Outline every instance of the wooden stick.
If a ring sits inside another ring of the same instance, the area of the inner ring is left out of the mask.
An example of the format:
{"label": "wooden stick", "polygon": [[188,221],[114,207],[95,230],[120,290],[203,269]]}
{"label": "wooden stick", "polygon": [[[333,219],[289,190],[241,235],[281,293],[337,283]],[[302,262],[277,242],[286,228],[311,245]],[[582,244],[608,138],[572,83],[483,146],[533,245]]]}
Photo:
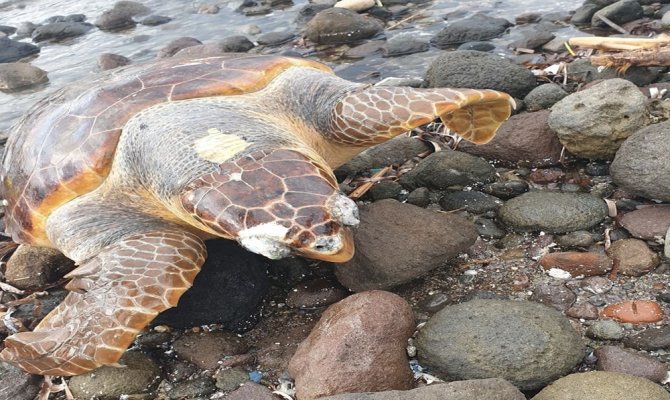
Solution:
{"label": "wooden stick", "polygon": [[665,45],[670,45],[670,36],[662,35],[655,38],[627,38],[605,37],[576,37],[568,40],[568,45],[586,48],[592,48],[604,50],[624,50],[647,49],[658,48]]}
{"label": "wooden stick", "polygon": [[620,68],[624,68],[630,66],[670,66],[670,48],[658,50],[641,50],[625,51],[617,53],[604,53],[592,56],[590,60],[593,65]]}
{"label": "wooden stick", "polygon": [[386,175],[391,168],[391,166],[387,166],[373,175],[370,180],[362,184],[349,194],[350,198],[355,200],[363,196],[373,185],[380,178]]}
{"label": "wooden stick", "polygon": [[612,28],[623,34],[627,34],[631,33],[629,32],[606,17],[598,14],[597,18],[598,18],[606,24]]}

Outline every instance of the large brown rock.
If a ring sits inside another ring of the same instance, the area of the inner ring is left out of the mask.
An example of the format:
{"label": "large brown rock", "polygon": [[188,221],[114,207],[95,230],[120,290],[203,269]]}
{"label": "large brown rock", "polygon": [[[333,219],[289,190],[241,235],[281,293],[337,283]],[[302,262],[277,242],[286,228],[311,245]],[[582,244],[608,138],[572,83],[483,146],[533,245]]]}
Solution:
{"label": "large brown rock", "polygon": [[456,215],[441,213],[424,209],[413,205],[400,203],[394,200],[382,200],[361,208],[360,213],[360,224],[355,234],[356,251],[354,257],[348,262],[337,267],[336,276],[343,285],[356,292],[374,289],[387,289],[409,281],[441,265],[449,259],[468,249],[474,242],[477,236],[474,226],[470,221]]}
{"label": "large brown rock", "polygon": [[670,225],[670,207],[662,205],[652,206],[639,209],[625,214],[620,220],[620,224],[635,237],[646,240],[656,240],[660,238],[664,238]]}
{"label": "large brown rock", "polygon": [[641,276],[653,270],[660,262],[658,255],[650,249],[644,241],[636,239],[623,239],[614,242],[607,250],[608,255],[613,259],[618,261],[618,272],[624,275],[633,276]]}
{"label": "large brown rock", "polygon": [[318,44],[340,44],[356,42],[373,36],[382,31],[384,27],[382,23],[377,19],[360,15],[354,11],[342,8],[329,8],[318,13],[308,22],[305,31],[305,36],[310,40]]}
{"label": "large brown rock", "polygon": [[539,167],[557,164],[560,158],[562,147],[555,132],[548,126],[549,110],[514,115],[501,126],[496,135],[488,144],[476,145],[463,141],[460,145],[460,151],[492,160],[498,160],[510,165],[525,164],[531,167]]}
{"label": "large brown rock", "polygon": [[55,249],[24,245],[20,245],[7,262],[5,278],[8,283],[20,289],[33,290],[40,290],[48,283],[53,282],[57,280],[75,267],[74,262]]}
{"label": "large brown rock", "polygon": [[299,346],[289,365],[289,372],[295,380],[297,400],[305,400],[342,393],[394,390],[407,390],[412,387],[413,375],[409,367],[407,355],[405,350],[408,339],[415,329],[414,315],[408,303],[397,295],[382,291],[370,291],[353,295],[329,307],[323,314],[320,320],[307,338]]}
{"label": "large brown rock", "polygon": [[597,365],[598,370],[618,372],[641,377],[656,382],[661,382],[666,378],[667,372],[667,368],[664,363],[655,358],[629,350],[624,349],[616,346],[603,346],[595,350],[595,356],[598,358]]}

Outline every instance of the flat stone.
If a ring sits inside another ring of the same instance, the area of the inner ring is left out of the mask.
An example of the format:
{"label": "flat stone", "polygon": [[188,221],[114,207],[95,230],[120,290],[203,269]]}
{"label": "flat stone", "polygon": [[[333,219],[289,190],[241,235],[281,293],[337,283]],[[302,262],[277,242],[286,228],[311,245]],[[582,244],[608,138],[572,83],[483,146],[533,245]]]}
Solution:
{"label": "flat stone", "polygon": [[0,362],[0,395],[2,399],[11,400],[34,400],[40,389],[42,379],[38,376],[29,374],[22,370],[8,363]]}
{"label": "flat stone", "polygon": [[338,284],[328,279],[316,279],[311,281],[303,282],[292,288],[287,297],[286,304],[290,307],[305,309],[309,309],[328,306],[345,298],[348,294],[347,290]]}
{"label": "flat stone", "polygon": [[108,70],[120,67],[121,66],[129,65],[132,61],[128,58],[124,56],[116,54],[108,53],[103,53],[98,56],[97,64],[101,71]]}
{"label": "flat stone", "polygon": [[670,349],[670,325],[664,325],[660,327],[650,327],[644,331],[636,334],[627,338],[624,342],[626,346],[637,349],[650,351],[662,349]]}
{"label": "flat stone", "polygon": [[525,400],[525,396],[515,387],[510,383],[503,379],[495,378],[477,379],[445,383],[434,383],[430,385],[406,391],[389,391],[373,393],[350,393],[319,398],[321,400],[471,400],[475,399],[498,400]]}
{"label": "flat stone", "polygon": [[604,318],[611,318],[617,321],[625,323],[651,323],[659,321],[663,319],[663,311],[659,304],[654,301],[646,300],[629,300],[623,302],[607,305],[601,313]]}
{"label": "flat stone", "polygon": [[590,194],[564,193],[538,191],[534,192],[528,192],[507,201],[498,211],[498,217],[506,225],[514,230],[524,232],[535,232],[544,231],[550,233],[563,233],[572,231],[588,229],[600,223],[607,215],[606,207],[603,200]]}
{"label": "flat stone", "polygon": [[550,108],[556,103],[568,95],[568,94],[560,85],[552,83],[536,86],[524,99],[524,103],[528,111],[536,111]]}
{"label": "flat stone", "polygon": [[646,207],[624,214],[619,221],[622,226],[634,237],[645,240],[657,240],[665,237],[667,231],[670,226],[670,207],[658,205]]}
{"label": "flat stone", "polygon": [[447,193],[440,199],[439,203],[443,210],[447,211],[454,210],[464,210],[474,214],[483,214],[490,211],[496,211],[503,203],[503,201],[496,197],[477,191],[460,191],[458,192],[451,192]]}
{"label": "flat stone", "polygon": [[645,378],[658,383],[662,382],[666,377],[668,371],[666,365],[662,362],[655,358],[616,346],[601,346],[595,350],[595,355],[598,360],[596,366],[598,370],[605,371],[612,371]]}
{"label": "flat stone", "polygon": [[569,272],[572,277],[581,277],[602,275],[608,272],[612,269],[613,262],[607,255],[597,252],[558,252],[545,254],[539,261],[543,269],[548,270],[553,268],[557,268]]}
{"label": "flat stone", "polygon": [[597,307],[590,303],[586,302],[582,302],[574,305],[565,311],[566,315],[573,318],[588,320],[595,320],[599,318],[599,313]]}

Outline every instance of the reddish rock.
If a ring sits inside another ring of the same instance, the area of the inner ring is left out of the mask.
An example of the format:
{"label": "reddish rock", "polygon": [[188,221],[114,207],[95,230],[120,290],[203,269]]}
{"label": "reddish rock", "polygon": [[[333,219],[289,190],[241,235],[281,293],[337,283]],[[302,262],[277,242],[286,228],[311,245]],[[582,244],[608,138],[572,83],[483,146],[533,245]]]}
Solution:
{"label": "reddish rock", "polygon": [[660,262],[659,256],[654,252],[652,252],[644,241],[636,239],[624,239],[613,242],[606,253],[614,260],[618,260],[617,269],[618,273],[630,276],[641,276],[653,270]]}
{"label": "reddish rock", "polygon": [[547,122],[549,114],[548,110],[514,115],[500,127],[496,135],[489,143],[482,145],[475,145],[465,142],[461,143],[459,149],[468,153],[489,159],[502,161],[514,166],[519,162],[525,162],[532,167],[538,167],[556,164],[560,157],[562,147],[554,131],[550,129]]}
{"label": "reddish rock", "polygon": [[561,284],[541,284],[536,287],[531,297],[531,300],[550,306],[560,311],[564,311],[570,307],[576,301],[576,294],[564,284],[560,283]]}
{"label": "reddish rock", "polygon": [[624,214],[619,223],[635,237],[646,240],[655,240],[658,238],[664,238],[670,225],[670,207],[666,206],[649,206]]}
{"label": "reddish rock", "polygon": [[561,181],[565,176],[565,172],[561,170],[557,169],[538,169],[531,172],[528,179],[534,183],[541,184],[555,183]]}
{"label": "reddish rock", "polygon": [[602,316],[606,318],[611,318],[617,321],[625,323],[652,323],[662,320],[663,316],[663,311],[656,301],[644,300],[630,300],[619,303],[609,305],[605,307],[601,313]]}
{"label": "reddish rock", "polygon": [[664,380],[668,371],[664,363],[652,357],[638,353],[615,346],[603,346],[595,350],[595,355],[598,360],[596,365],[598,370],[618,372],[641,377],[657,382],[660,382]]}
{"label": "reddish rock", "polygon": [[128,58],[124,56],[116,54],[110,53],[102,53],[98,56],[97,63],[100,70],[108,70],[116,68],[122,66],[129,65],[132,61]]}
{"label": "reddish rock", "polygon": [[582,303],[576,304],[566,310],[565,314],[570,317],[575,318],[589,320],[594,320],[598,319],[599,315],[598,310],[596,306],[588,302],[584,302]]}
{"label": "reddish rock", "polygon": [[585,277],[603,275],[612,269],[612,260],[604,254],[596,252],[557,252],[547,254],[540,259],[540,265],[546,270],[553,268],[558,268],[567,271],[574,277],[582,276]]}
{"label": "reddish rock", "polygon": [[306,340],[301,343],[289,364],[289,371],[295,382],[297,400],[306,400],[340,393],[396,390],[407,390],[412,388],[413,379],[405,349],[407,340],[415,329],[414,315],[408,303],[400,297],[389,292],[379,291],[369,291],[353,295],[329,307],[325,312]]}

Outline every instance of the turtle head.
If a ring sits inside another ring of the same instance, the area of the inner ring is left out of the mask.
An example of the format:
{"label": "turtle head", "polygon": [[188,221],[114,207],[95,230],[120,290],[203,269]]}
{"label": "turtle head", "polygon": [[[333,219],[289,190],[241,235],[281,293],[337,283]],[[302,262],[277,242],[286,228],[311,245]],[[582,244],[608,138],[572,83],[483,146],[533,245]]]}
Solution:
{"label": "turtle head", "polygon": [[220,236],[237,240],[246,249],[273,259],[280,259],[293,254],[323,261],[342,262],[349,260],[354,254],[353,236],[350,228],[358,224],[358,210],[356,204],[340,192],[332,172],[327,166],[304,151],[293,149],[277,149],[252,152],[236,160],[220,164],[220,171],[201,176],[188,186],[181,198],[182,206],[196,225]]}
{"label": "turtle head", "polygon": [[358,210],[354,202],[342,194],[333,194],[325,204],[318,204],[302,209],[298,209],[296,217],[289,221],[282,220],[263,223],[238,231],[237,240],[242,246],[251,251],[265,256],[271,259],[280,259],[293,254],[317,260],[335,262],[346,262],[353,256],[354,248],[352,231],[348,228],[358,225]]}

